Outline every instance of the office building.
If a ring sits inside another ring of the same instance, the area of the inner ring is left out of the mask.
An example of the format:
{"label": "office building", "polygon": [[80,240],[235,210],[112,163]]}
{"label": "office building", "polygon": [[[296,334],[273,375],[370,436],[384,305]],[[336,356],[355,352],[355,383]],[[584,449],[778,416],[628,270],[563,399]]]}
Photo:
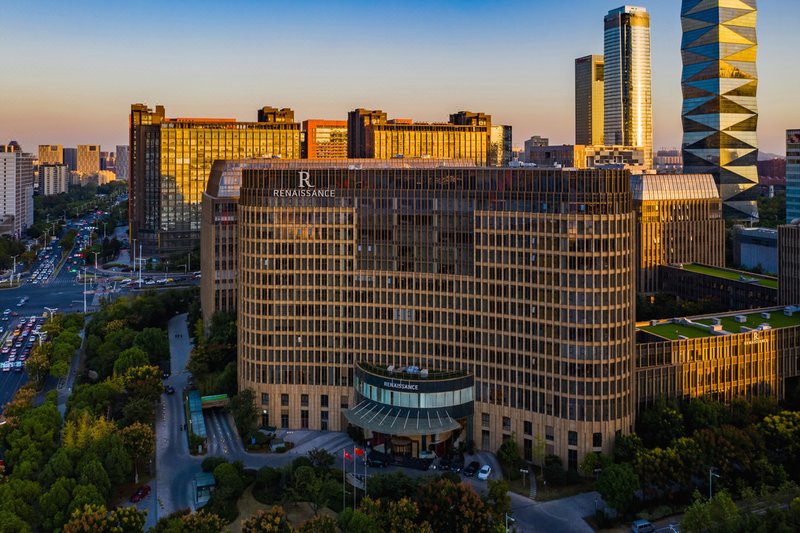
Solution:
{"label": "office building", "polygon": [[357,109],[348,113],[348,154],[350,158],[386,159],[399,158],[468,159],[479,165],[490,165],[491,116],[480,113],[462,111],[451,115],[449,123],[415,123],[408,119],[387,119],[387,114],[379,110]]}
{"label": "office building", "polygon": [[780,305],[800,305],[800,220],[796,219],[793,223],[779,226],[778,231],[779,235],[778,258],[779,264],[778,269],[779,283],[778,281],[779,293],[778,299]]}
{"label": "office building", "polygon": [[131,106],[130,125],[130,153],[129,204],[130,236],[144,246],[144,252],[162,254],[191,250],[199,245],[199,237],[202,193],[205,189],[212,164],[216,159],[240,159],[252,157],[296,159],[300,157],[300,124],[294,121],[293,112],[289,109],[263,108],[258,111],[260,122],[248,123],[238,122],[234,119],[180,118],[166,118],[164,106],[157,106],[155,111],[142,104],[135,104]]}
{"label": "office building", "polygon": [[489,166],[503,167],[508,165],[512,159],[512,127],[504,125],[495,125],[490,127],[490,144],[488,160],[487,162]]}
{"label": "office building", "polygon": [[611,145],[637,146],[644,150],[645,166],[652,169],[653,161],[651,75],[650,30],[650,19],[645,7],[624,6],[610,11],[604,20],[604,144]]}
{"label": "office building", "polygon": [[683,101],[683,145],[684,171],[688,173],[710,173],[715,177],[725,209],[726,217],[737,219],[757,218],[758,177],[756,168],[758,149],[756,130],[758,114],[756,99],[758,81],[756,67],[756,0],[682,0],[681,16],[683,32],[682,46],[683,70],[682,79]]}
{"label": "office building", "polygon": [[644,149],[637,147],[607,146],[562,145],[557,146],[550,146],[530,147],[528,154],[528,163],[534,164],[539,167],[552,168],[577,168],[581,169],[594,168],[612,165],[622,167],[641,172],[645,167]]}
{"label": "office building", "polygon": [[604,59],[602,55],[590,55],[575,59],[575,145],[604,145]]}
{"label": "office building", "polygon": [[129,174],[129,149],[127,145],[117,145],[115,155],[115,172],[118,180],[128,180]]}
{"label": "office building", "polygon": [[69,170],[73,172],[77,172],[77,148],[64,148],[63,151],[64,162],[68,167]]}
{"label": "office building", "polygon": [[754,227],[747,227],[740,225],[735,225],[733,229],[733,262],[737,267],[750,270],[756,269],[764,273],[776,275],[778,271],[778,229]]}
{"label": "office building", "polygon": [[658,266],[659,291],[686,300],[705,300],[716,303],[718,307],[730,310],[741,310],[778,306],[778,280],[775,276],[760,275],[749,272],[700,264],[670,264]]}
{"label": "office building", "polygon": [[4,232],[16,238],[22,237],[24,231],[33,224],[33,202],[34,174],[33,167],[36,156],[22,152],[18,144],[14,140],[8,145],[0,145],[0,215]]}
{"label": "office building", "polygon": [[634,207],[637,216],[636,233],[636,272],[638,293],[654,293],[660,291],[659,266],[672,264],[699,263],[721,267],[725,267],[725,224],[722,215],[722,205],[712,175],[661,175],[645,174],[631,176],[631,186]]}
{"label": "office building", "polygon": [[771,306],[746,312],[737,312],[637,323],[636,366],[636,387],[639,406],[651,404],[660,397],[675,399],[709,397],[728,402],[736,398],[748,398],[763,396],[783,400],[791,389],[787,385],[788,380],[794,381],[800,374],[800,309],[794,306],[780,307]]}
{"label": "office building", "polygon": [[100,145],[78,145],[77,150],[77,172],[87,175],[95,174],[101,170]]}
{"label": "office building", "polygon": [[310,159],[346,159],[348,155],[347,121],[325,120],[307,120],[302,123],[305,139],[303,153],[303,158]]}
{"label": "office building", "polygon": [[531,153],[534,148],[541,147],[549,146],[549,138],[546,138],[536,135],[525,141],[524,142],[522,161],[526,163],[531,163]]}
{"label": "office building", "polygon": [[795,130],[787,130],[786,135],[786,217],[788,223],[800,218],[800,129]]}
{"label": "office building", "polygon": [[69,171],[66,165],[62,164],[40,164],[39,169],[39,186],[38,191],[40,196],[49,196],[67,192],[69,187]]}
{"label": "office building", "polygon": [[38,161],[40,165],[47,164],[60,164],[64,163],[63,145],[39,145],[38,150]]}
{"label": "office building", "polygon": [[654,168],[658,174],[683,174],[683,161],[681,149],[660,149],[656,154],[654,158]]}
{"label": "office building", "polygon": [[472,438],[480,449],[496,450],[505,439],[514,438],[528,457],[537,436],[572,469],[590,451],[610,452],[616,435],[631,432],[634,418],[634,337],[633,214],[627,170],[553,170],[449,166],[453,162],[431,160],[430,168],[380,168],[386,162],[335,162],[317,169],[302,161],[274,161],[269,168],[242,172],[238,209],[238,386],[253,389],[266,422],[288,428],[344,430],[348,423],[361,427],[373,442],[390,442],[409,453],[430,449],[442,450]]}

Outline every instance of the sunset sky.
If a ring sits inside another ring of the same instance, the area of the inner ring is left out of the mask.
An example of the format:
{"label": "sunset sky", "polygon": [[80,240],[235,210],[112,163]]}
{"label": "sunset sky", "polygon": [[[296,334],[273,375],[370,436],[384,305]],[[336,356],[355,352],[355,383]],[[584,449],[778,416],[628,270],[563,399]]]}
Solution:
{"label": "sunset sky", "polygon": [[[0,50],[4,51],[0,76],[0,144],[16,138],[25,150],[35,152],[37,144],[102,144],[104,151],[128,142],[127,119],[130,103],[164,104],[169,116],[229,117],[254,122],[259,106],[293,107],[296,118],[345,119],[347,111],[357,107],[380,108],[392,116],[424,121],[446,121],[450,113],[464,109],[492,114],[493,122],[513,125],[514,145],[535,134],[549,137],[554,144],[574,141],[574,57],[603,52],[603,15],[622,3],[608,0],[446,1],[333,1],[201,0],[136,2],[4,0],[0,1]],[[800,127],[800,61],[795,51],[800,24],[800,0],[760,0],[758,8],[759,138],[762,151],[784,154],[784,129]],[[655,147],[679,147],[681,139],[680,46],[680,0],[645,0],[633,4],[646,7],[651,15]]]}

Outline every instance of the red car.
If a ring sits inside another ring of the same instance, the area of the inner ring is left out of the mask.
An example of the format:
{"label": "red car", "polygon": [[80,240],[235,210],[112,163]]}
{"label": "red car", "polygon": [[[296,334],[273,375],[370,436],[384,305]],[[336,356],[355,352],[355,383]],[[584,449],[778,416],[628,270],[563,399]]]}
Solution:
{"label": "red car", "polygon": [[151,489],[149,485],[144,485],[139,488],[130,498],[130,502],[135,503],[140,501],[149,495]]}

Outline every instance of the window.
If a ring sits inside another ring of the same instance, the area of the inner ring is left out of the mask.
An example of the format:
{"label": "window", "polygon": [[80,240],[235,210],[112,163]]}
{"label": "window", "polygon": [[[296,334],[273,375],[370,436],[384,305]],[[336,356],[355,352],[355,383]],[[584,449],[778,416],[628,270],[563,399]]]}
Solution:
{"label": "window", "polygon": [[288,406],[289,404],[289,395],[287,394],[281,394],[281,406]]}
{"label": "window", "polygon": [[532,422],[528,421],[524,421],[523,426],[523,430],[525,435],[532,435]]}
{"label": "window", "polygon": [[593,433],[593,447],[598,448],[602,447],[602,433]]}
{"label": "window", "polygon": [[568,434],[568,445],[573,446],[577,446],[578,436],[577,432],[573,431],[569,431]]}
{"label": "window", "polygon": [[577,455],[577,450],[570,449],[568,452],[568,469],[571,471],[576,471],[578,466]]}
{"label": "window", "polygon": [[511,421],[510,417],[503,417],[503,431],[508,432],[512,431],[511,430]]}
{"label": "window", "polygon": [[328,396],[326,393],[325,395],[321,395],[320,403],[322,408],[327,408],[329,404],[328,397]]}
{"label": "window", "polygon": [[483,428],[484,427],[489,427],[490,425],[490,414],[488,413],[482,413],[481,418]]}
{"label": "window", "polygon": [[346,395],[342,395],[340,399],[340,405],[341,409],[346,409],[349,407],[349,403],[348,396]]}
{"label": "window", "polygon": [[269,394],[267,393],[261,393],[261,404],[264,405],[269,405]]}
{"label": "window", "polygon": [[281,415],[281,428],[285,429],[289,427],[289,416],[288,412],[282,412]]}
{"label": "window", "polygon": [[308,410],[301,410],[301,428],[304,429],[308,429],[309,425],[309,414]]}
{"label": "window", "polygon": [[320,429],[324,431],[328,431],[328,419],[329,415],[328,411],[322,411],[320,414]]}
{"label": "window", "polygon": [[545,431],[545,439],[548,441],[554,441],[554,431],[552,426],[546,426]]}
{"label": "window", "polygon": [[308,394],[302,394],[301,397],[301,406],[306,407],[308,407],[309,403],[309,398]]}

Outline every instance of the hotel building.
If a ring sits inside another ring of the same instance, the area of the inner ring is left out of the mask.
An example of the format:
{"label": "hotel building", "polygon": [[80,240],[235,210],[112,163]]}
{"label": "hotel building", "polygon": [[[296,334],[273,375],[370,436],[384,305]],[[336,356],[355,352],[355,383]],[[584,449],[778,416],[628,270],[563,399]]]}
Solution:
{"label": "hotel building", "polygon": [[649,169],[653,164],[651,77],[650,28],[650,19],[645,7],[624,6],[607,12],[604,22],[604,144],[609,145],[641,146],[644,151],[645,166]]}
{"label": "hotel building", "polygon": [[633,254],[634,218],[627,170],[501,169],[466,167],[456,162],[427,160],[427,166],[386,167],[386,161],[332,162],[321,168],[302,161],[270,161],[267,168],[243,168],[236,217],[238,228],[237,250],[239,387],[253,389],[267,421],[282,427],[342,430],[350,423],[363,428],[373,443],[409,451],[446,447],[472,437],[480,449],[496,450],[505,438],[516,438],[527,456],[537,435],[573,469],[587,452],[611,452],[615,435],[631,431],[634,413],[634,287]]}
{"label": "hotel building", "polygon": [[725,267],[725,224],[722,214],[722,204],[712,175],[661,175],[645,174],[631,176],[631,186],[634,207],[637,217],[636,234],[637,293],[654,293],[660,290],[659,265],[694,263]]}
{"label": "hotel building", "polygon": [[575,59],[575,145],[604,145],[604,57],[600,55],[590,55]]}
{"label": "hotel building", "polygon": [[164,106],[156,106],[155,111],[142,104],[133,104],[130,110],[130,149],[129,210],[130,236],[142,244],[145,252],[162,254],[191,250],[200,243],[201,197],[206,186],[212,163],[219,159],[242,159],[251,157],[296,159],[300,157],[300,124],[295,122],[292,110],[266,107],[258,111],[259,122],[244,123],[231,119],[187,118],[167,118]]}
{"label": "hotel building", "polygon": [[681,9],[683,74],[681,80],[683,95],[683,153],[684,171],[688,173],[711,173],[715,178],[724,205],[726,217],[738,219],[757,218],[758,177],[757,166],[758,143],[756,134],[758,115],[756,96],[758,83],[756,64],[757,43],[756,32],[756,0],[683,0]]}

